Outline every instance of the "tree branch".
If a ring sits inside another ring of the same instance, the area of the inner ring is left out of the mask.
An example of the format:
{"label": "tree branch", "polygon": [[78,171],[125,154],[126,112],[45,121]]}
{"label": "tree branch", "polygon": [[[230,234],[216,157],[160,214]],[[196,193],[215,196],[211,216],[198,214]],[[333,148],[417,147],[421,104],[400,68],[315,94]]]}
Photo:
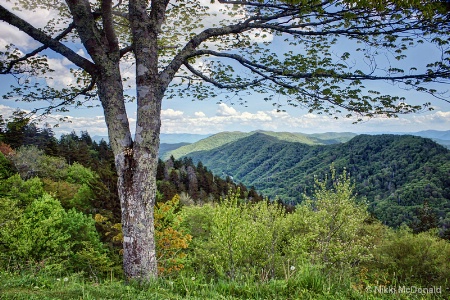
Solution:
{"label": "tree branch", "polygon": [[101,3],[101,9],[103,25],[103,29],[109,46],[109,51],[112,52],[119,51],[119,45],[117,37],[115,33],[112,14],[112,0],[102,0]]}
{"label": "tree branch", "polygon": [[93,63],[79,55],[69,48],[60,42],[50,37],[40,30],[36,28],[29,23],[8,11],[7,9],[0,5],[0,20],[1,20],[15,27],[24,32],[37,41],[38,41],[49,48],[65,57],[73,63],[87,72],[93,76],[96,72],[96,67]]}
{"label": "tree branch", "polygon": [[[6,74],[10,73],[13,67],[18,63],[25,61],[29,58],[34,56],[40,52],[48,48],[48,45],[44,45],[40,47],[20,58],[10,61],[5,69],[0,71],[0,74]],[[55,41],[59,41],[72,31],[74,27],[74,23],[71,23],[68,27],[57,36],[54,39]]]}
{"label": "tree branch", "polygon": [[[95,97],[96,94],[87,94],[95,88],[96,84],[95,78],[94,80],[93,77],[91,81],[88,85],[77,92],[67,94],[58,96],[58,98],[65,99],[59,103],[55,105],[50,105],[45,107],[37,108],[33,109],[31,113],[34,114],[38,112],[43,110],[42,116],[50,113],[54,110],[64,106],[73,104],[73,101],[79,96],[87,96],[87,98],[90,98]],[[38,100],[54,100],[56,97],[53,95],[49,97],[43,97],[38,99],[36,98]]]}
{"label": "tree branch", "polygon": [[254,62],[247,59],[240,55],[227,53],[224,53],[211,50],[197,50],[188,57],[192,57],[204,55],[210,55],[218,57],[222,57],[232,59],[247,67],[251,66],[284,78],[302,79],[321,78],[336,78],[346,80],[387,80],[398,81],[410,79],[430,80],[440,78],[450,78],[450,70],[445,70],[441,72],[431,72],[422,74],[412,75],[390,76],[377,76],[365,74],[343,73],[339,74],[332,70],[324,70],[320,72],[294,72],[281,68],[275,68]]}
{"label": "tree branch", "polygon": [[204,74],[193,68],[193,66],[188,63],[184,63],[184,64],[189,71],[196,76],[209,83],[210,83],[219,88],[226,89],[242,89],[259,84],[265,80],[265,78],[256,79],[250,82],[241,84],[224,84],[204,75]]}

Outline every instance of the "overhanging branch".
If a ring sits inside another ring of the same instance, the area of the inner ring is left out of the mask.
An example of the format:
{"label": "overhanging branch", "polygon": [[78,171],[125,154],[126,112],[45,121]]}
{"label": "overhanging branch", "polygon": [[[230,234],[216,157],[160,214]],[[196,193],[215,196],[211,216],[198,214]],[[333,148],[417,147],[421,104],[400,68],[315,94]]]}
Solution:
{"label": "overhanging branch", "polygon": [[189,63],[185,63],[186,68],[193,74],[198,77],[207,82],[210,83],[219,88],[226,89],[244,89],[253,86],[257,85],[267,79],[263,78],[256,79],[250,82],[240,84],[234,83],[236,84],[227,84],[221,83],[205,75],[199,71],[194,68]]}
{"label": "overhanging branch", "polygon": [[37,41],[56,52],[62,55],[79,67],[83,69],[90,74],[93,75],[96,73],[96,68],[94,64],[88,60],[79,55],[69,48],[57,40],[53,39],[43,32],[21,18],[10,12],[4,7],[0,4],[0,20],[1,20],[15,27],[24,32]]}
{"label": "overhanging branch", "polygon": [[323,78],[335,78],[345,80],[382,80],[401,81],[410,79],[427,80],[442,78],[450,78],[450,70],[431,72],[424,74],[393,76],[377,76],[364,74],[344,73],[339,74],[332,70],[324,70],[321,72],[295,72],[280,68],[275,68],[254,62],[247,59],[240,55],[220,52],[212,50],[197,50],[188,57],[195,57],[197,56],[208,55],[225,58],[232,59],[244,66],[248,67],[249,66],[268,72],[274,75],[281,76],[285,78],[300,79]]}
{"label": "overhanging branch", "polygon": [[[7,66],[4,70],[0,70],[0,74],[9,74],[15,65],[28,59],[36,55],[42,51],[48,48],[48,45],[44,45],[40,47],[20,58],[10,61]],[[65,37],[68,34],[74,29],[74,23],[71,23],[68,27],[57,36],[53,40],[58,41]]]}

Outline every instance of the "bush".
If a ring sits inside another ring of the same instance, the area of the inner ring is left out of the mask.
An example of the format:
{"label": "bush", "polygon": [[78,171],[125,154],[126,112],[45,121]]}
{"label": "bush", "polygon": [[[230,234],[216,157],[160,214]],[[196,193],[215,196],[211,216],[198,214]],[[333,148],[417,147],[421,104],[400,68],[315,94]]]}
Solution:
{"label": "bush", "polygon": [[[10,160],[8,160],[2,152],[1,150],[0,152],[0,180],[3,180],[8,178],[14,174],[14,167]],[[2,146],[0,142],[0,147]]]}
{"label": "bush", "polygon": [[316,180],[316,188],[312,198],[308,198],[291,214],[287,217],[289,223],[288,228],[289,234],[286,252],[292,261],[302,264],[307,260],[315,265],[320,265],[327,269],[340,271],[349,270],[358,264],[371,258],[372,238],[371,233],[364,230],[366,221],[369,217],[365,204],[357,201],[353,193],[354,187],[345,171],[342,175],[336,176],[335,169],[331,168],[331,187],[327,187],[328,178],[321,182]]}
{"label": "bush", "polygon": [[362,262],[370,260],[375,229],[367,225],[366,221],[369,217],[365,204],[358,202],[353,194],[353,186],[345,172],[341,176],[337,176],[332,168],[331,175],[332,187],[327,187],[327,179],[323,182],[316,181],[316,190],[312,199],[308,199],[296,208],[295,212],[288,214],[278,205],[265,201],[254,204],[246,203],[238,199],[239,191],[231,193],[216,206],[208,205],[201,207],[184,207],[185,221],[193,236],[191,260],[193,269],[216,278],[237,278],[247,276],[263,281],[271,279],[291,277],[290,268],[298,269],[310,264],[328,271],[343,272],[351,271]]}
{"label": "bush", "polygon": [[72,183],[80,184],[84,184],[88,185],[92,183],[94,180],[98,178],[98,175],[94,173],[91,169],[87,168],[76,162],[75,162],[67,168],[67,182]]}
{"label": "bush", "polygon": [[110,266],[106,251],[102,246],[95,228],[95,224],[93,219],[73,209],[65,211],[59,201],[46,194],[34,201],[18,216],[17,225],[8,233],[3,233],[2,237],[8,246],[6,253],[2,253],[3,257],[8,256],[20,265],[25,265],[30,262],[39,263],[47,268],[56,268],[56,270],[79,271],[84,271],[95,275],[99,273],[107,271]]}
{"label": "bush", "polygon": [[54,180],[61,180],[67,178],[67,165],[63,157],[53,157],[45,155],[43,150],[38,149],[36,146],[21,146],[11,158],[22,179],[29,179],[35,177],[50,178]]}
{"label": "bush", "polygon": [[192,238],[192,236],[186,233],[182,225],[182,216],[179,212],[179,196],[175,195],[171,200],[164,203],[157,203],[155,209],[154,213],[155,231],[156,247],[158,262],[158,273],[163,276],[170,275],[184,268],[186,261],[186,251]]}
{"label": "bush", "polygon": [[414,234],[408,227],[404,226],[398,230],[390,230],[386,235],[379,246],[374,251],[374,262],[368,266],[372,274],[377,273],[385,273],[385,275],[391,282],[396,283],[401,282],[405,284],[419,284],[422,286],[448,286],[450,275],[450,243],[438,237],[436,230]]}
{"label": "bush", "polygon": [[36,199],[42,197],[44,193],[43,183],[38,177],[27,180],[22,180],[18,173],[5,180],[0,181],[0,197],[6,197],[17,200],[17,205],[22,208],[26,207],[30,204]]}
{"label": "bush", "polygon": [[241,203],[238,198],[239,190],[234,193],[230,191],[227,197],[222,199],[221,203],[215,206],[209,204],[201,207],[184,207],[185,221],[193,237],[191,261],[191,266],[194,270],[203,272],[209,276],[217,278],[238,278],[242,276],[248,276],[266,281],[282,274],[282,258],[280,248],[283,241],[284,210],[276,204],[265,202],[254,204]]}

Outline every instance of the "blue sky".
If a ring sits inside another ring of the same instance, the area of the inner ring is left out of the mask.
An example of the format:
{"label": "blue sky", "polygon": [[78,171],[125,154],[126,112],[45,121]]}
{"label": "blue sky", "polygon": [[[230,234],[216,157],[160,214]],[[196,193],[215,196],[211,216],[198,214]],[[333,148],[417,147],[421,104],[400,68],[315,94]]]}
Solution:
{"label": "blue sky", "polygon": [[[372,83],[372,87],[382,92],[404,96],[409,103],[426,102],[432,102],[434,110],[400,117],[395,119],[381,118],[370,119],[356,125],[352,124],[353,120],[340,116],[338,121],[331,117],[309,113],[301,108],[286,107],[286,112],[277,112],[272,104],[264,101],[264,96],[257,94],[250,95],[245,97],[246,105],[239,105],[235,99],[226,99],[222,96],[212,99],[201,101],[192,101],[188,99],[165,99],[163,103],[162,120],[162,133],[191,133],[208,134],[223,131],[249,131],[261,129],[265,130],[299,132],[307,133],[330,132],[408,132],[433,129],[438,130],[450,130],[450,103],[435,99],[423,93],[402,90],[385,83]],[[77,131],[86,130],[92,135],[107,135],[101,108],[92,109],[74,109],[65,115],[70,118],[71,123],[62,123],[55,129],[55,133],[67,133],[73,130]],[[0,23],[0,52],[4,49],[5,45],[12,41],[24,51],[30,50],[40,45],[22,33],[4,23]],[[50,55],[51,67],[56,70],[55,79],[51,84],[62,85],[72,82],[67,70],[70,65],[68,61],[61,57]],[[36,107],[37,103],[28,103],[0,99],[0,115],[7,116],[16,108],[30,110]],[[24,15],[29,22],[38,26],[52,14],[48,11],[38,10],[31,15]],[[416,51],[411,53],[406,62],[412,64],[435,53],[431,52]],[[1,75],[0,94],[5,93],[14,81],[11,76]],[[128,106],[128,114],[133,129],[135,119],[135,107],[131,102]],[[57,123],[58,115],[45,121],[52,125]],[[275,97],[274,100],[284,103],[284,99]],[[282,51],[283,45],[276,45]],[[133,73],[132,69],[126,69],[127,72]],[[76,50],[83,54],[82,48]]]}

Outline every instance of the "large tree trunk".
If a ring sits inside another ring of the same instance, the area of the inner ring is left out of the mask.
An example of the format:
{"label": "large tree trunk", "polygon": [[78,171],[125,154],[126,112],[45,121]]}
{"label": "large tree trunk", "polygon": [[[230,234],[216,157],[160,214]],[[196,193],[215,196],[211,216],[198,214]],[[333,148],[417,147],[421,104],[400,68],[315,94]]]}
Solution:
{"label": "large tree trunk", "polygon": [[124,253],[123,261],[124,271],[127,278],[132,278],[141,281],[147,281],[151,278],[157,278],[157,266],[154,233],[154,220],[153,211],[156,194],[155,179],[156,164],[154,158],[150,158],[151,155],[144,149],[137,147],[134,150],[125,150],[124,155],[116,156],[116,164],[118,169],[119,177],[118,189],[121,203],[122,213],[123,247]]}
{"label": "large tree trunk", "polygon": [[[126,278],[144,281],[157,277],[157,266],[154,233],[153,211],[156,195],[156,172],[158,156],[160,114],[153,114],[151,119],[156,119],[157,128],[139,123],[148,129],[144,135],[141,129],[137,129],[135,142],[132,141],[128,120],[123,99],[123,89],[118,66],[108,71],[111,76],[100,79],[98,84],[99,96],[103,106],[111,145],[115,156],[115,163],[118,175],[118,191],[121,204],[122,216],[123,246],[123,265]],[[149,139],[146,137],[154,137]]]}

